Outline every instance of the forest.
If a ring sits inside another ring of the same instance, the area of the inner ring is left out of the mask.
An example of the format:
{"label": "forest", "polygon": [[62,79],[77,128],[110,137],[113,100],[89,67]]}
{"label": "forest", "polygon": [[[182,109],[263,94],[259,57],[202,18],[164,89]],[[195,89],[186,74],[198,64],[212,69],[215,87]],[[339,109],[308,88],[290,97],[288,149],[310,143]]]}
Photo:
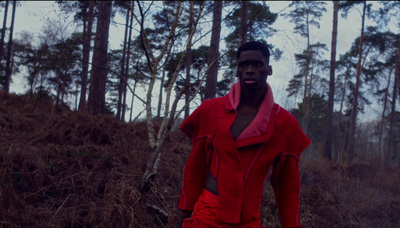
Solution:
{"label": "forest", "polygon": [[[14,22],[20,8],[26,1],[0,1],[0,11],[3,15],[0,48],[0,227],[175,227],[183,168],[191,148],[191,142],[177,128],[182,121],[206,99],[224,96],[236,79],[236,51],[239,45],[249,40],[262,40],[269,45],[274,66],[285,60],[285,52],[271,42],[280,30],[287,29],[296,36],[298,52],[291,57],[293,69],[278,95],[285,98],[284,102],[295,104],[287,108],[295,117],[312,143],[301,156],[300,169],[302,184],[300,214],[303,227],[400,227],[400,114],[399,109],[400,79],[400,3],[396,1],[303,1],[283,2],[282,10],[274,12],[266,1],[55,1],[55,5],[63,14],[73,17],[74,32],[61,31],[53,21],[48,21],[36,38],[29,32],[14,33]],[[279,217],[271,185],[266,180],[261,207],[262,223],[268,227],[280,227]],[[338,21],[356,24],[358,34],[344,53],[338,54],[338,41],[348,38],[340,31],[346,25]],[[118,48],[110,48],[112,26],[123,27],[123,38]],[[27,89],[22,93],[13,93],[12,83],[20,75]],[[328,44],[319,39],[322,27],[330,27]],[[374,118],[366,120],[360,117],[370,106],[374,107]],[[331,9],[330,25],[321,24],[321,19]],[[275,23],[282,17],[292,26],[288,28]],[[282,86],[270,84],[278,90]]]}

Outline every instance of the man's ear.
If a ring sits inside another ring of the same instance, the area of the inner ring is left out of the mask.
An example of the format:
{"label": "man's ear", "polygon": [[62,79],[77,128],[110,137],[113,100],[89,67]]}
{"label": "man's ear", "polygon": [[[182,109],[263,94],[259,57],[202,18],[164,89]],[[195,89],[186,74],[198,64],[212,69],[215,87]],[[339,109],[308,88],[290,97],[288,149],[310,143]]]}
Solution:
{"label": "man's ear", "polygon": [[268,68],[268,75],[272,75],[273,74],[273,70],[271,65],[269,65]]}

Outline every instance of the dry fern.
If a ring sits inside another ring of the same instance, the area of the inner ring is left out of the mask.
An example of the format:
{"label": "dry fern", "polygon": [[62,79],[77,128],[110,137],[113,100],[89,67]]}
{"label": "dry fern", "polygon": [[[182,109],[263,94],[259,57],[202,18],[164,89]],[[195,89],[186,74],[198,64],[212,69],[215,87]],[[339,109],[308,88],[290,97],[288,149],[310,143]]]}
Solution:
{"label": "dry fern", "polygon": [[[133,227],[137,228],[174,227],[181,184],[183,167],[191,148],[191,142],[180,132],[172,132],[165,142],[159,172],[148,195],[140,195],[137,190],[149,153],[145,123],[128,124],[120,122],[109,116],[103,115],[92,116],[84,113],[67,111],[52,114],[51,101],[42,100],[36,104],[24,96],[8,95],[0,93],[0,227]],[[338,165],[322,161],[308,161],[303,159],[300,166],[302,182],[300,213],[303,227],[400,227],[400,168],[376,166],[369,164]],[[280,227],[279,217],[271,185],[266,181],[261,207],[262,223],[268,227]]]}

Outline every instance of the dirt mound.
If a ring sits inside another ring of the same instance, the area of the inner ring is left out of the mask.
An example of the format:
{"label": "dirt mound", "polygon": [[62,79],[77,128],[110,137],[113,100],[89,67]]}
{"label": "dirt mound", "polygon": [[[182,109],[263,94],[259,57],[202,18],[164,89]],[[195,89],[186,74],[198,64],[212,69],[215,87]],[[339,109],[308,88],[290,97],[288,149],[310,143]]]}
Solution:
{"label": "dirt mound", "polygon": [[[180,190],[183,167],[191,148],[191,142],[180,132],[172,132],[165,142],[158,176],[148,194],[141,196],[137,190],[149,155],[149,147],[147,141],[146,123],[123,123],[108,115],[89,115],[83,112],[73,112],[67,109],[60,112],[55,112],[51,100],[45,98],[37,101],[24,96],[0,94],[0,227],[174,227]],[[400,187],[398,183],[400,176],[400,168],[387,168],[368,164],[338,165],[322,161],[301,161],[302,182],[301,203],[301,220],[304,227],[397,227],[400,221]],[[263,223],[269,227],[280,227],[278,214],[271,185],[266,181],[261,208]]]}

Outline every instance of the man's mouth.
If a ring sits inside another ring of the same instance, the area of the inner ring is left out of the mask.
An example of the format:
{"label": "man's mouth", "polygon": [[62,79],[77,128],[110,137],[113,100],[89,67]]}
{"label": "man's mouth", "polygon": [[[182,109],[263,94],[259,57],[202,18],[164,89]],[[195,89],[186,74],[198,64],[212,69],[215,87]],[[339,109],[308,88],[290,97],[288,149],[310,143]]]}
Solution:
{"label": "man's mouth", "polygon": [[254,79],[246,79],[245,78],[244,83],[249,85],[257,83],[256,82],[256,80]]}

